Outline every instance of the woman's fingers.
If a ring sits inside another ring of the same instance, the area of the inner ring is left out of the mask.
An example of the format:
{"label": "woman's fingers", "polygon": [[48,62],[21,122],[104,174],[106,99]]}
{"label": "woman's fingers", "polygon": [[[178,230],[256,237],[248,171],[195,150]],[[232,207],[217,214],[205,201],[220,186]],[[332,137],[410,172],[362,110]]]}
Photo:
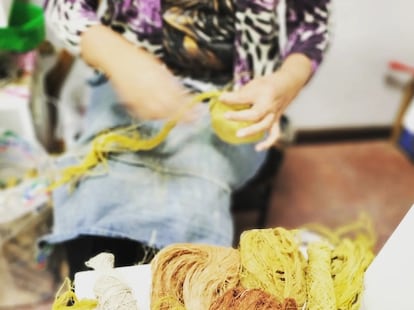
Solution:
{"label": "woman's fingers", "polygon": [[278,139],[280,135],[280,131],[279,120],[275,121],[270,129],[268,136],[261,142],[257,144],[255,148],[257,152],[258,151],[263,151],[268,149],[274,145]]}
{"label": "woman's fingers", "polygon": [[237,136],[240,137],[244,137],[254,135],[261,132],[268,131],[274,121],[275,117],[274,113],[269,113],[260,121],[252,125],[239,130],[238,129]]}

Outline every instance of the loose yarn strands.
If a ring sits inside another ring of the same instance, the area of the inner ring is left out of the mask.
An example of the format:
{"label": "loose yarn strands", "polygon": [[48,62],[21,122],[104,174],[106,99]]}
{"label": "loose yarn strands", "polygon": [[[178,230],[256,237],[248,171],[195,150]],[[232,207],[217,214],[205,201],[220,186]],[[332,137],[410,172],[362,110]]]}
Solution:
{"label": "loose yarn strands", "polygon": [[194,310],[203,309],[209,309],[210,305],[220,296],[225,294],[226,291],[235,287],[239,284],[240,259],[237,249],[206,245],[180,244],[176,244],[165,248],[157,254],[151,264],[152,272],[152,282],[151,309],[155,310],[162,309],[162,310],[171,309],[175,310],[182,309],[190,309]]}
{"label": "loose yarn strands", "polygon": [[153,149],[162,143],[171,131],[183,117],[185,113],[197,104],[208,100],[210,103],[210,111],[212,126],[215,132],[222,140],[232,144],[251,143],[257,141],[263,137],[265,133],[260,133],[252,136],[244,137],[237,137],[236,133],[240,129],[253,123],[251,122],[229,121],[224,116],[227,111],[244,109],[250,107],[247,105],[227,105],[219,101],[220,91],[211,91],[195,95],[192,100],[175,114],[171,119],[167,121],[163,127],[155,136],[148,138],[143,138],[139,133],[136,126],[129,126],[102,133],[93,139],[91,149],[80,164],[64,169],[60,178],[52,183],[48,189],[52,190],[71,181],[76,181],[83,176],[92,175],[95,173],[91,170],[99,164],[103,164],[107,169],[107,154],[116,153],[146,151]]}
{"label": "loose yarn strands", "polygon": [[297,239],[297,231],[289,231],[282,228],[276,228],[272,229],[256,229],[243,232],[240,239],[240,244],[239,248],[242,267],[241,276],[241,283],[243,287],[250,289],[259,288],[271,294],[277,298],[294,298],[300,308],[305,303],[306,299],[305,270],[305,260],[299,249],[299,243]]}
{"label": "loose yarn strands", "polygon": [[195,96],[192,101],[188,104],[169,120],[165,124],[161,130],[155,136],[148,138],[142,138],[137,130],[136,126],[129,126],[106,132],[101,133],[93,139],[91,149],[82,162],[78,165],[67,167],[62,173],[60,179],[51,184],[50,189],[52,190],[70,181],[75,181],[83,176],[92,174],[91,170],[99,164],[107,165],[107,157],[109,153],[133,152],[150,150],[156,147],[162,143],[170,132],[187,111],[200,102],[220,94],[217,92],[207,92]]}
{"label": "loose yarn strands", "polygon": [[78,299],[73,290],[70,280],[67,277],[64,282],[56,294],[54,302],[52,306],[52,310],[92,310],[97,309],[98,304],[97,300],[91,300],[87,299],[83,300],[78,300]]}
{"label": "loose yarn strands", "polygon": [[310,310],[336,310],[336,301],[333,281],[331,275],[331,256],[332,248],[325,242],[312,242],[307,246],[308,262],[306,270],[307,297],[306,308]]}

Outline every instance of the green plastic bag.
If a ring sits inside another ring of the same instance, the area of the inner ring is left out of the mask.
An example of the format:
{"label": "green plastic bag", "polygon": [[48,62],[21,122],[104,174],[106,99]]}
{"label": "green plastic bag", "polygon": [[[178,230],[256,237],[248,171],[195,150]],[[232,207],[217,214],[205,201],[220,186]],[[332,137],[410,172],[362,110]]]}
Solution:
{"label": "green plastic bag", "polygon": [[9,26],[5,28],[0,28],[0,51],[13,52],[26,52],[35,49],[45,38],[45,23],[43,9],[36,5],[21,1],[15,0],[12,7],[9,20]]}

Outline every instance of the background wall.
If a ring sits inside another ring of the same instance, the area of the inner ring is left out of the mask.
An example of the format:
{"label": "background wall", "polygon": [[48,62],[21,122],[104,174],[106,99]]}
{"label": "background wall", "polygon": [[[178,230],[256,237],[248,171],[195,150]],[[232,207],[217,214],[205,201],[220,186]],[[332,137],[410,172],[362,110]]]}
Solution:
{"label": "background wall", "polygon": [[[387,82],[387,76],[389,72],[387,65],[390,60],[395,59],[414,65],[414,1],[410,0],[333,0],[333,31],[331,47],[322,66],[308,86],[288,109],[288,113],[294,126],[299,129],[314,129],[358,127],[391,125],[397,113],[401,97],[401,85],[394,85]],[[403,74],[392,74],[393,77],[404,82],[408,77]]]}

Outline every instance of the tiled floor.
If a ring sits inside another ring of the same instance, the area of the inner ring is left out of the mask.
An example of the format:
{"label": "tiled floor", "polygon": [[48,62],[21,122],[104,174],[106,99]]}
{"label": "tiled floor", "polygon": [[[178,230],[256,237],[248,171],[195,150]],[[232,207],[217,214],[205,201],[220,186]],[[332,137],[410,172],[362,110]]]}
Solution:
{"label": "tiled floor", "polygon": [[[414,201],[414,163],[410,162],[400,150],[386,141],[363,141],[363,142],[291,146],[286,150],[285,159],[279,172],[275,177],[267,223],[268,227],[282,226],[288,228],[294,228],[310,222],[314,222],[333,227],[355,220],[361,211],[367,212],[374,222],[378,237],[378,241],[376,251],[380,249]],[[238,215],[239,230],[254,226],[255,217],[248,213]],[[29,307],[13,307],[17,310],[43,310],[50,309],[50,303],[44,303],[40,305]]]}

